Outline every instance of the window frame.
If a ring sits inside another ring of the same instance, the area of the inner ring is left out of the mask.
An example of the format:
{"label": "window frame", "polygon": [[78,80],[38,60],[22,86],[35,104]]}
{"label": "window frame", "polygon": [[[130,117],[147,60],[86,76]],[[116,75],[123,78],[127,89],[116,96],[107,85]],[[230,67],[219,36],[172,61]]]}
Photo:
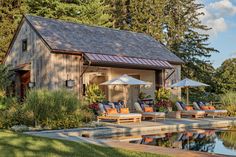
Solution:
{"label": "window frame", "polygon": [[22,52],[26,52],[28,48],[28,43],[27,39],[22,39]]}

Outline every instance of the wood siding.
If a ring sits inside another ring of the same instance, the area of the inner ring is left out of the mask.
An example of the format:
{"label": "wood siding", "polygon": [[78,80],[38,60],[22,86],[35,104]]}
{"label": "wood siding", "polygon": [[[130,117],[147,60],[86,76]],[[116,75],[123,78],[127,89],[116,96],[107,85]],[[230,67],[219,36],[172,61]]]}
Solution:
{"label": "wood siding", "polygon": [[[30,76],[31,82],[35,82],[36,88],[43,88],[56,89],[60,87],[65,87],[65,80],[70,79],[75,80],[76,85],[73,89],[76,91],[79,91],[79,83],[81,60],[81,56],[70,55],[60,54],[51,53],[49,48],[45,44],[37,34],[24,19],[19,31],[7,57],[5,63],[7,65],[11,65],[13,69],[21,65],[30,63]],[[22,40],[24,40],[27,39],[27,51],[22,52]]]}
{"label": "wood siding", "polygon": [[[27,63],[30,63],[30,81],[35,82],[36,88],[44,88],[55,89],[65,87],[66,80],[69,79],[75,80],[75,86],[71,89],[81,94],[82,92],[82,82],[80,76],[83,70],[83,63],[82,56],[78,55],[63,54],[55,53],[51,53],[49,48],[27,22],[23,20],[22,24],[13,44],[6,59],[5,64],[10,65],[14,68]],[[154,83],[150,89],[141,88],[141,92],[142,91],[153,96],[154,98],[155,82],[156,78],[154,70],[123,69],[117,68],[110,68],[109,75],[107,76],[111,76],[107,79],[110,79],[125,73],[127,74],[140,76],[140,79]],[[180,80],[181,65],[174,65],[175,69],[175,73],[166,81],[166,87],[169,87],[169,85],[176,82]],[[22,52],[22,40],[24,40],[27,39],[27,51]],[[163,79],[169,75],[173,70],[166,70],[165,74],[163,70]],[[115,91],[109,89],[109,98],[114,97]],[[180,96],[180,89],[176,90],[172,90],[176,95]]]}
{"label": "wood siding", "polygon": [[81,60],[81,56],[75,55],[56,54],[52,53],[51,55],[51,59],[52,65],[50,68],[51,78],[51,88],[56,88],[65,87],[66,83],[65,81],[69,79],[74,80],[75,80],[75,85],[73,88],[79,95],[80,87],[80,80],[81,66],[82,62]]}

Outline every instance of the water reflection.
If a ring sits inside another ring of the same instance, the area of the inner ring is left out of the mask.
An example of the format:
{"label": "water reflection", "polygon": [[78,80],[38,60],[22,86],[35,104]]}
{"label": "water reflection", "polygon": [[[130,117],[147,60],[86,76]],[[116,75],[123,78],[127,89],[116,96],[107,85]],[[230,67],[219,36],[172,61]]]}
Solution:
{"label": "water reflection", "polygon": [[228,148],[231,149],[236,150],[236,130],[232,129],[234,130],[221,132],[216,132],[216,133],[219,138],[219,139],[223,141],[223,145]]}
{"label": "water reflection", "polygon": [[177,132],[172,133],[156,134],[152,134],[142,135],[140,139],[132,140],[128,141],[131,143],[143,144],[150,145],[175,148],[190,150],[206,152],[223,154],[228,155],[236,155],[236,150],[235,152],[236,144],[236,132],[230,131],[225,131],[205,130],[191,130],[193,131]]}

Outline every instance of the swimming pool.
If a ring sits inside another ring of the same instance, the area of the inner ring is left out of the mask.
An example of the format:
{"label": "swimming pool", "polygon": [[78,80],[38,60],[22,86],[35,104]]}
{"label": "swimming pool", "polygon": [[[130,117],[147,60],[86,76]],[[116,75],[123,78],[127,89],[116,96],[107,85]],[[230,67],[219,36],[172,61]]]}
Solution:
{"label": "swimming pool", "polygon": [[235,128],[231,128],[229,129],[225,128],[223,129],[197,129],[184,131],[174,132],[165,132],[137,134],[118,136],[102,137],[98,137],[96,138],[103,139],[110,139],[115,140],[124,141],[135,144],[140,144],[156,146],[167,147],[176,149],[180,149],[196,151],[206,152],[218,154],[229,155],[236,156],[236,130]]}

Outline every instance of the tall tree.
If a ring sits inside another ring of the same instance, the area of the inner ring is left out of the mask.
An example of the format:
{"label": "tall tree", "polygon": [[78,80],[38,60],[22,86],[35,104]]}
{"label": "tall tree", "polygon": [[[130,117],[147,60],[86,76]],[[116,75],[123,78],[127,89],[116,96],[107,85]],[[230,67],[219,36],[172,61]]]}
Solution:
{"label": "tall tree", "polygon": [[217,85],[216,88],[218,93],[224,93],[231,90],[234,91],[236,91],[236,58],[231,58],[233,59],[228,59],[223,62],[221,66],[217,69],[215,77],[216,78],[215,83]]}
{"label": "tall tree", "polygon": [[24,0],[0,0],[0,44],[0,63],[1,61],[5,55],[9,46],[11,40],[19,22],[22,16],[26,11],[27,13],[27,6]]}
{"label": "tall tree", "polygon": [[112,27],[115,28],[124,29],[128,30],[129,29],[130,17],[130,10],[129,12],[130,4],[130,0],[105,0],[105,4],[110,6],[107,11],[111,16],[110,20],[112,23]]}
{"label": "tall tree", "polygon": [[[214,48],[209,47],[208,41],[209,37],[207,34],[199,33],[210,29],[207,26],[203,25],[199,19],[199,16],[203,14],[199,10],[205,7],[201,4],[197,4],[195,0],[117,0],[114,2],[110,2],[113,7],[112,14],[112,19],[115,23],[114,27],[122,28],[138,32],[144,32],[152,36],[163,43],[174,53],[182,59],[185,63],[183,66],[183,76],[188,77],[202,81],[210,82],[209,76],[213,76],[214,69],[211,65],[208,59],[212,53],[217,52]],[[122,17],[118,15],[122,13]],[[204,76],[199,74],[207,74]],[[120,10],[118,9],[123,8]]]}
{"label": "tall tree", "polygon": [[85,0],[81,1],[77,0],[28,0],[28,4],[30,9],[29,12],[36,15],[40,16],[53,18],[60,19],[73,22],[78,22],[95,25],[109,26],[112,24],[108,21],[110,20],[110,15],[105,11],[107,11],[109,6],[104,4],[102,0]]}

